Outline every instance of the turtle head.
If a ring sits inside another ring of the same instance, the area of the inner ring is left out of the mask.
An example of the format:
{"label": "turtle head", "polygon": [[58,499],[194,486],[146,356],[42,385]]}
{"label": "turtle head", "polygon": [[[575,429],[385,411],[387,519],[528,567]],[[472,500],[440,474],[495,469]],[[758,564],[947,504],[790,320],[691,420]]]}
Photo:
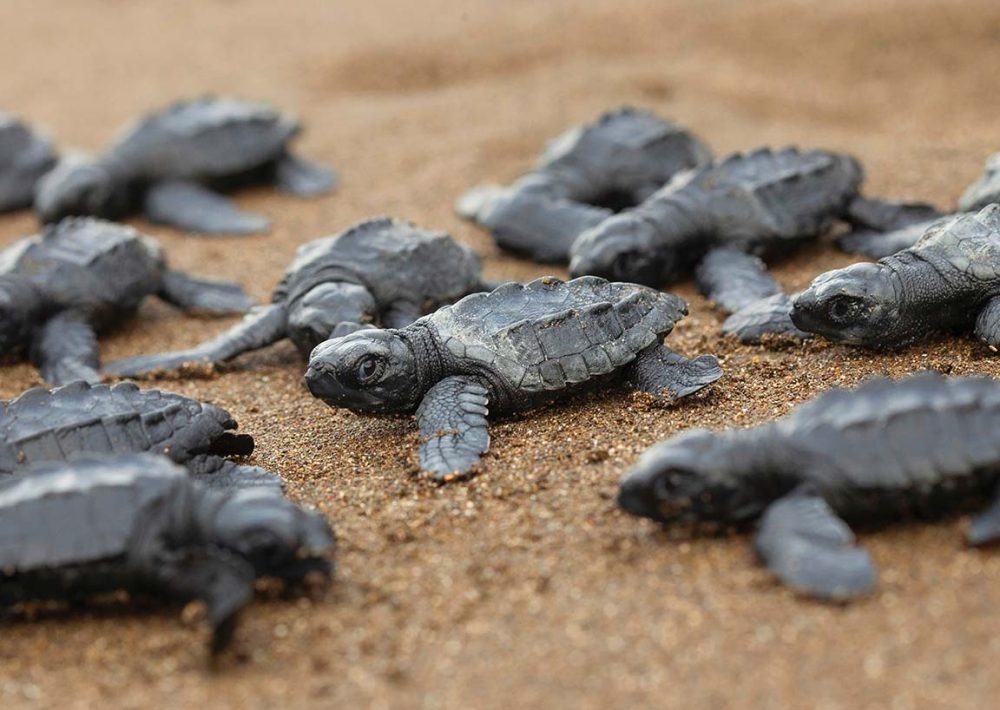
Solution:
{"label": "turtle head", "polygon": [[331,337],[338,325],[371,323],[377,314],[377,307],[373,297],[367,289],[359,285],[340,282],[331,282],[318,285],[310,290],[290,307],[288,317],[288,335],[303,355],[307,356],[321,343]]}
{"label": "turtle head", "polygon": [[419,389],[417,360],[409,344],[397,331],[389,330],[366,329],[321,343],[311,354],[305,380],[311,394],[333,406],[342,407],[358,412],[395,413],[409,411],[416,407],[422,394]]}
{"label": "turtle head", "polygon": [[807,289],[793,299],[791,319],[799,329],[821,335],[830,340],[872,347],[888,346],[902,344],[907,338],[904,319],[900,318],[899,299],[891,272],[878,264],[860,263],[841,269],[828,272],[817,277]]}
{"label": "turtle head", "polygon": [[614,281],[623,281],[658,287],[676,277],[677,266],[672,255],[657,238],[655,231],[648,222],[628,213],[623,213],[609,218],[595,227],[584,232],[577,238],[571,249],[570,273],[574,278],[585,275],[597,276]]}
{"label": "turtle head", "polygon": [[44,300],[39,290],[25,278],[15,275],[6,275],[0,278],[0,360],[12,356],[23,350],[29,343],[32,329],[40,318]]}
{"label": "turtle head", "polygon": [[335,545],[333,532],[325,519],[318,512],[302,508],[275,491],[264,488],[246,488],[235,492],[225,500],[215,513],[211,525],[211,537],[214,542],[246,559],[260,575],[280,577],[290,580],[298,580],[314,570],[328,575],[330,570],[329,556]]}
{"label": "turtle head", "polygon": [[35,210],[41,220],[48,223],[57,221],[67,216],[80,215],[90,215],[111,218],[119,216],[121,211],[114,178],[104,165],[92,158],[79,154],[64,158],[38,182],[35,194]]}
{"label": "turtle head", "polygon": [[693,429],[650,447],[621,479],[618,499],[619,505],[633,515],[649,518],[665,524],[676,523],[711,522],[738,523],[752,519],[759,515],[767,501],[754,496],[750,487],[743,485],[733,469],[733,461],[727,445],[720,436],[707,430]]}

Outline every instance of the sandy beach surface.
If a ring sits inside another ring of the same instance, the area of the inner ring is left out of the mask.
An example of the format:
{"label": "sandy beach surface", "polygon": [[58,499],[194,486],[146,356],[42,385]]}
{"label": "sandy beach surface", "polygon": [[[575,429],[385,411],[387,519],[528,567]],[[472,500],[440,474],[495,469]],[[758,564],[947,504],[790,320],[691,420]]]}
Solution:
{"label": "sandy beach surface", "polygon": [[[984,708],[1000,695],[1000,554],[963,548],[960,519],[861,533],[881,572],[877,594],[844,608],[799,599],[756,566],[746,536],[707,538],[666,532],[615,509],[617,477],[647,445],[689,426],[743,426],[766,420],[831,386],[854,384],[873,372],[897,375],[924,368],[1000,376],[1000,360],[970,340],[942,338],[892,354],[873,354],[821,343],[770,349],[737,345],[719,335],[720,316],[686,283],[676,289],[692,306],[670,343],[685,354],[716,353],[727,377],[677,406],[658,407],[621,390],[589,394],[494,424],[492,450],[473,481],[437,487],[417,475],[413,419],[374,419],[329,409],[303,390],[301,360],[287,343],[241,358],[215,377],[154,384],[226,406],[259,444],[252,461],[286,476],[292,498],[317,506],[334,522],[339,538],[337,578],[325,598],[295,600],[267,593],[244,614],[232,653],[211,669],[206,662],[205,630],[174,606],[107,604],[5,619],[0,627],[0,703],[5,707],[399,707],[403,708],[632,707]],[[1000,64],[1000,5],[991,0],[681,2],[362,0],[299,2],[178,0],[170,3],[5,1],[0,39],[0,105],[50,130],[61,146],[97,150],[130,118],[178,98],[216,91],[269,100],[299,115],[307,127],[300,151],[337,167],[343,179],[337,194],[309,202],[258,190],[238,194],[238,203],[274,219],[272,235],[252,238],[198,238],[136,220],[134,225],[160,239],[177,268],[243,281],[254,296],[265,300],[299,244],[384,213],[446,230],[483,253],[487,277],[521,279],[562,272],[505,256],[481,233],[452,214],[452,200],[474,182],[509,180],[528,167],[547,138],[622,102],[644,106],[689,125],[718,152],[784,143],[849,151],[864,161],[869,194],[919,198],[949,207],[1000,142],[996,69]],[[101,341],[104,359],[195,344],[230,322],[193,319],[150,300],[136,319]],[[774,266],[787,289],[802,288],[817,273],[855,260],[822,243]],[[40,382],[33,367],[0,368],[0,397],[10,397]],[[2,246],[37,229],[30,213],[0,217]]]}

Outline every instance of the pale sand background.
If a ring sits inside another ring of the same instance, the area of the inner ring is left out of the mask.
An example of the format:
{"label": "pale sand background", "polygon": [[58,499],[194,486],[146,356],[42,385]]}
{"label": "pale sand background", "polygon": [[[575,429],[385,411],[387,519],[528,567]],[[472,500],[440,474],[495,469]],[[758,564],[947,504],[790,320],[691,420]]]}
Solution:
{"label": "pale sand background", "polygon": [[[177,609],[113,607],[4,623],[0,637],[0,703],[22,705],[166,707],[489,707],[732,706],[847,708],[988,707],[1000,694],[1000,556],[962,549],[959,520],[863,535],[882,572],[878,595],[845,609],[799,600],[754,566],[747,538],[679,540],[617,511],[612,503],[618,474],[649,443],[689,425],[747,424],[765,419],[832,385],[854,383],[872,371],[900,373],[925,366],[1000,375],[998,362],[970,342],[944,339],[891,358],[818,345],[775,352],[734,345],[716,336],[720,319],[684,284],[693,312],[670,340],[685,353],[714,352],[724,357],[728,376],[709,392],[672,409],[650,409],[623,392],[591,396],[495,425],[493,451],[478,479],[438,488],[414,477],[412,421],[367,419],[326,409],[300,388],[301,363],[287,345],[245,358],[219,378],[163,385],[226,405],[259,441],[255,461],[287,476],[294,497],[320,506],[335,522],[341,541],[337,582],[322,602],[263,600],[247,611],[235,644],[241,653],[212,674],[206,670],[202,629],[181,624]],[[301,151],[336,165],[344,178],[338,194],[311,203],[261,190],[239,196],[240,203],[275,219],[273,235],[254,239],[200,239],[137,223],[163,240],[176,266],[242,280],[264,300],[299,243],[342,229],[360,218],[385,213],[446,229],[484,252],[489,277],[531,278],[547,269],[501,256],[484,236],[452,216],[451,200],[475,181],[511,179],[530,164],[545,139],[622,101],[643,105],[690,125],[719,152],[765,144],[794,144],[849,150],[865,161],[871,193],[924,198],[948,206],[998,145],[1000,7],[994,2],[640,2],[372,2],[40,2],[7,0],[0,11],[0,104],[52,130],[62,145],[98,149],[128,118],[177,98],[212,90],[268,99],[301,115],[307,127]],[[152,302],[135,322],[102,343],[106,358],[193,343],[224,328],[224,323],[190,319]],[[817,272],[851,261],[828,247],[816,247],[777,268],[786,287],[801,287]],[[12,396],[39,381],[31,367],[4,367],[0,396]],[[36,228],[29,214],[0,219],[0,243],[8,243]]]}

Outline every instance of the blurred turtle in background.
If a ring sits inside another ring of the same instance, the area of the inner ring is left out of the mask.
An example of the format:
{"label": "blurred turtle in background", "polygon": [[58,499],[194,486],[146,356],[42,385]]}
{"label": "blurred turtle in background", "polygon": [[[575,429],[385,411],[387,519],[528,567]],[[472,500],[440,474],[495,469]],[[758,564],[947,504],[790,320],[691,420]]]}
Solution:
{"label": "blurred turtle in background", "polygon": [[248,184],[270,184],[282,191],[305,197],[324,194],[333,188],[335,179],[333,172],[291,154],[288,143],[301,131],[298,121],[265,104],[224,97],[205,97],[177,103],[148,115],[129,127],[109,148],[95,158],[79,154],[67,156],[39,182],[34,207],[43,222],[52,222],[71,215],[90,215],[113,219],[141,210],[151,221],[205,234],[247,234],[265,232],[269,227],[268,219],[242,211],[218,192]]}

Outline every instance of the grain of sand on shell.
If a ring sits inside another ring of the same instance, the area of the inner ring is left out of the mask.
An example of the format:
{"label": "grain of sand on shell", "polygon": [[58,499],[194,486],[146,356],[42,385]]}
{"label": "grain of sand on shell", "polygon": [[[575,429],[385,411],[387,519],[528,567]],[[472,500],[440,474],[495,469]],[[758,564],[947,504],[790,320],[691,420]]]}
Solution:
{"label": "grain of sand on shell", "polygon": [[[492,450],[474,481],[439,488],[416,476],[411,419],[371,419],[327,408],[304,393],[301,361],[284,345],[246,357],[214,378],[157,384],[228,407],[259,443],[254,461],[286,476],[292,497],[320,508],[335,523],[340,541],[337,579],[326,598],[294,600],[268,595],[245,613],[234,656],[207,670],[203,628],[181,620],[178,608],[114,604],[7,620],[0,635],[0,701],[4,706],[423,707],[573,706],[987,707],[1000,691],[993,661],[1000,652],[1000,555],[963,549],[958,519],[863,534],[882,576],[875,596],[844,608],[801,601],[754,565],[746,537],[702,538],[667,533],[615,510],[617,476],[648,444],[689,426],[741,426],[763,421],[833,385],[852,385],[874,372],[899,376],[921,368],[1000,375],[1000,360],[970,341],[949,337],[885,356],[820,344],[772,349],[739,346],[719,336],[720,317],[686,283],[677,288],[692,308],[669,342],[685,354],[716,353],[728,374],[707,392],[663,409],[621,391],[593,394],[495,424]],[[1000,61],[1000,8],[994,2],[641,2],[299,2],[39,3],[8,0],[0,52],[2,104],[53,131],[62,145],[97,150],[119,125],[151,106],[212,90],[270,99],[304,118],[303,152],[339,168],[343,187],[332,197],[305,202],[261,190],[239,195],[239,204],[274,218],[274,233],[261,239],[197,238],[135,222],[162,240],[177,267],[240,280],[264,300],[298,244],[383,212],[449,231],[483,253],[489,278],[530,279],[553,270],[510,258],[451,212],[452,199],[473,182],[511,179],[528,166],[547,137],[623,102],[644,105],[693,127],[719,152],[762,144],[820,146],[854,152],[869,169],[868,192],[951,204],[999,143],[994,69]],[[193,344],[225,327],[148,303],[137,320],[102,341],[105,359]],[[823,244],[775,267],[783,286],[800,289],[818,272],[853,261]],[[0,394],[6,398],[39,383],[33,368],[3,367]],[[0,218],[0,243],[7,244],[36,228],[28,214]]]}

